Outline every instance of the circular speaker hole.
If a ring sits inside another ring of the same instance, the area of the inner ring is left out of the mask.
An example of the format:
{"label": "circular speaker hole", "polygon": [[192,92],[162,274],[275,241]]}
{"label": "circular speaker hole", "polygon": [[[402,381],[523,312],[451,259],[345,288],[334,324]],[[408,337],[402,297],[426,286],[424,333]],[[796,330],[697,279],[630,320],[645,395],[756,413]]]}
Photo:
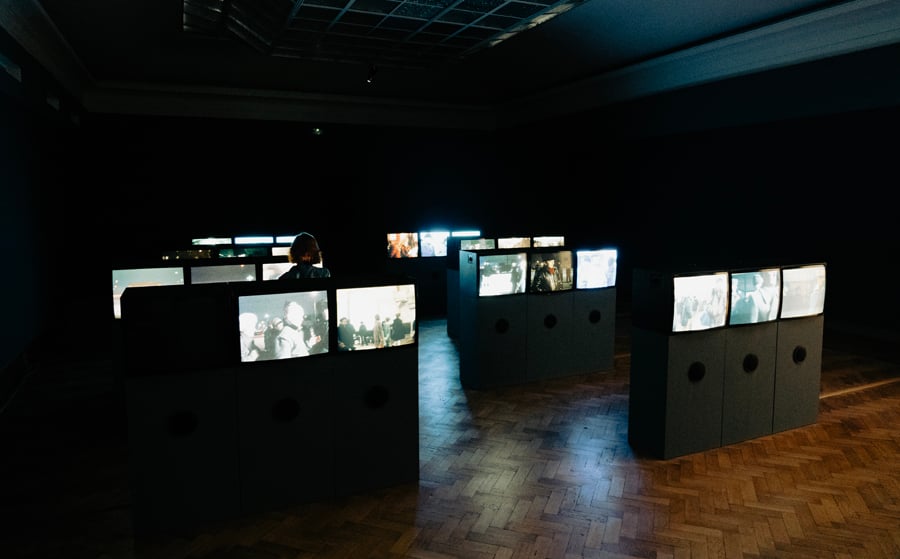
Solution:
{"label": "circular speaker hole", "polygon": [[383,407],[388,403],[390,396],[388,389],[385,386],[377,385],[368,388],[364,394],[364,402],[367,408],[375,409]]}
{"label": "circular speaker hole", "polygon": [[796,364],[800,364],[805,361],[807,357],[807,352],[805,347],[798,346],[794,348],[792,355],[793,362]]}
{"label": "circular speaker hole", "polygon": [[508,320],[501,318],[496,321],[495,326],[495,331],[500,334],[506,333],[509,329],[510,325]]}
{"label": "circular speaker hole", "polygon": [[698,382],[703,379],[706,373],[704,364],[700,362],[694,362],[689,366],[688,371],[688,379],[692,382]]}
{"label": "circular speaker hole", "polygon": [[169,416],[167,423],[167,432],[174,437],[184,437],[194,432],[198,428],[199,420],[195,413],[188,411],[178,411]]}
{"label": "circular speaker hole", "polygon": [[751,373],[755,371],[759,366],[759,359],[756,355],[751,353],[746,355],[743,360],[743,370],[747,373]]}
{"label": "circular speaker hole", "polygon": [[588,319],[590,323],[594,324],[598,323],[601,319],[602,315],[600,311],[595,309],[596,310],[591,310],[588,316]]}
{"label": "circular speaker hole", "polygon": [[547,314],[544,319],[544,325],[547,329],[551,329],[556,326],[558,321],[556,316],[552,314]]}
{"label": "circular speaker hole", "polygon": [[295,419],[299,415],[300,409],[299,403],[294,398],[283,398],[274,404],[272,408],[272,415],[273,419],[279,422],[289,422]]}

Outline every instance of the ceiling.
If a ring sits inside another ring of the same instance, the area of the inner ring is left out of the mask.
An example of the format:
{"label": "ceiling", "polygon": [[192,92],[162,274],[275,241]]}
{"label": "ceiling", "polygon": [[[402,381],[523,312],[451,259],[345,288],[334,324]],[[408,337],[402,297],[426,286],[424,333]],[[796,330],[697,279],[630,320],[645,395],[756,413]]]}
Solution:
{"label": "ceiling", "polygon": [[900,43],[900,0],[891,0],[467,0],[0,0],[0,24],[91,112],[213,116],[333,122],[395,123],[466,128],[491,128],[589,109],[694,85],[893,44]]}

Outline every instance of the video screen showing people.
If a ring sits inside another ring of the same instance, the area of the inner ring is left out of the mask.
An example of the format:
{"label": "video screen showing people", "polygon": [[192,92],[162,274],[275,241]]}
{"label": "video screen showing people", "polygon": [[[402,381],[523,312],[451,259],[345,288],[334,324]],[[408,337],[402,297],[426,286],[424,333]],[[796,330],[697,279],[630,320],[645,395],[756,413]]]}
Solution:
{"label": "video screen showing people", "polygon": [[612,287],[616,285],[617,263],[617,249],[599,249],[595,250],[576,250],[576,289],[582,289]]}
{"label": "video screen showing people", "polygon": [[813,265],[801,267],[783,269],[783,299],[780,318],[789,318],[820,315],[824,310],[826,279],[826,269],[824,265]]}
{"label": "video screen showing people", "polygon": [[731,273],[731,298],[728,323],[731,325],[750,324],[777,320],[781,296],[781,276],[779,268],[769,268],[756,271],[736,272]]}
{"label": "video screen showing people", "polygon": [[699,331],[724,326],[726,322],[728,305],[728,272],[717,272],[716,273],[690,276],[677,276],[673,278],[674,302],[674,310],[672,332]]}
{"label": "video screen showing people", "polygon": [[496,249],[496,244],[495,239],[491,238],[479,238],[475,239],[460,239],[460,250],[477,250]]}
{"label": "video screen showing people", "polygon": [[565,237],[561,235],[554,236],[536,236],[532,238],[532,247],[544,247],[563,246],[565,243]]}
{"label": "video screen showing people", "polygon": [[562,291],[573,289],[574,282],[573,252],[568,250],[552,252],[532,252],[529,256],[529,282],[528,291],[532,293]]}
{"label": "video screen showing people", "polygon": [[501,249],[516,248],[531,248],[531,237],[504,237],[497,239],[497,248]]}
{"label": "video screen showing people", "polygon": [[113,308],[114,319],[121,319],[121,297],[126,288],[133,287],[159,286],[166,285],[183,285],[185,281],[182,267],[159,267],[124,269],[113,269],[112,274]]}
{"label": "video screen showing people", "polygon": [[521,252],[519,253],[495,254],[484,254],[479,257],[479,287],[478,292],[479,296],[492,296],[526,293],[527,269],[527,253]]}
{"label": "video screen showing people", "polygon": [[429,231],[425,232],[419,232],[419,253],[420,257],[436,257],[447,256],[448,244],[448,239],[450,236],[450,231]]}
{"label": "video screen showing people", "polygon": [[256,281],[256,268],[255,264],[227,264],[226,265],[194,266],[189,267],[191,284],[227,282]]}
{"label": "video screen showing people", "polygon": [[387,254],[388,258],[393,259],[414,258],[419,256],[419,244],[418,233],[414,232],[403,232],[399,233],[387,233]]}
{"label": "video screen showing people", "polygon": [[240,333],[240,346],[241,362],[247,362],[299,358],[329,352],[329,335],[328,292],[324,290],[311,291],[238,296],[238,318]]}
{"label": "video screen showing people", "polygon": [[338,315],[337,337],[338,351],[352,351],[381,349],[411,344],[416,341],[416,293],[414,284],[400,284],[336,289],[336,311]]}

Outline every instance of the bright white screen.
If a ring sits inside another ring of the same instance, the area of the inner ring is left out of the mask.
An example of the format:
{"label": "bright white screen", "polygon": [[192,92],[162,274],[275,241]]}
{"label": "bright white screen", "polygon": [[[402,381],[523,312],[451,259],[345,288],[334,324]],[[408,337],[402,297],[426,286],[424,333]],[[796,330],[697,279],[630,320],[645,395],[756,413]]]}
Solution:
{"label": "bright white screen", "polygon": [[581,289],[611,287],[615,286],[617,267],[617,249],[601,249],[597,250],[576,250],[576,288]]}
{"label": "bright white screen", "polygon": [[[358,337],[354,350],[367,350],[411,344],[415,342],[416,312],[415,284],[401,284],[397,285],[373,286],[353,288],[344,288],[336,290],[336,305],[337,319],[346,318],[359,336],[360,324],[365,325],[364,335]],[[376,328],[381,328],[384,336],[379,338],[369,334]],[[382,339],[383,343],[376,343],[376,339]]]}
{"label": "bright white screen", "polygon": [[822,313],[824,309],[826,278],[826,272],[824,264],[794,268],[786,268],[782,270],[783,276],[783,299],[780,318],[789,318],[818,315]]}
{"label": "bright white screen", "polygon": [[692,276],[679,276],[673,278],[674,299],[673,332],[697,331],[724,326],[728,305],[728,272],[719,272],[718,273]]}

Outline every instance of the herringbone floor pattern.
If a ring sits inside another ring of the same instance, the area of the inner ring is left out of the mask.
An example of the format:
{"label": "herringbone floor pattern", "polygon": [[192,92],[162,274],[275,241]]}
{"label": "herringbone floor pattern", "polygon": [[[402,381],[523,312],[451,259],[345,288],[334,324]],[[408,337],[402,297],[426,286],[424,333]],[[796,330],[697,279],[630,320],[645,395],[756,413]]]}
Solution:
{"label": "herringbone floor pattern", "polygon": [[68,370],[65,384],[50,374],[30,379],[20,402],[0,417],[4,447],[0,509],[3,535],[0,556],[6,558],[286,559],[315,558],[554,558],[669,558],[900,559],[900,362],[856,354],[851,347],[824,348],[820,413],[816,424],[666,461],[637,457],[627,443],[629,362],[628,339],[618,337],[615,370],[521,386],[481,391],[462,390],[459,383],[457,350],[442,319],[420,325],[420,481],[338,500],[296,506],[212,528],[195,537],[136,543],[131,532],[126,449],[118,401],[105,386]]}

